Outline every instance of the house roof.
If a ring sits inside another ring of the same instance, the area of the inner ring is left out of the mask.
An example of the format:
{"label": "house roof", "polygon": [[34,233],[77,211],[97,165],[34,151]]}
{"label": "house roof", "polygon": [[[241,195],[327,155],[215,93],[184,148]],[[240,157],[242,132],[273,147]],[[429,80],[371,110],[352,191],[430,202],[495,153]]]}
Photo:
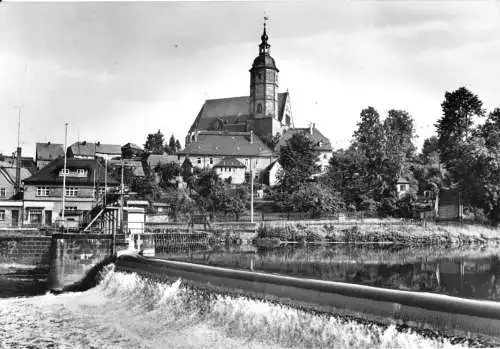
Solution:
{"label": "house roof", "polygon": [[[36,172],[36,168],[35,163],[32,157],[21,157],[21,168],[24,168],[28,170],[32,174]],[[16,167],[16,157],[11,156],[7,156],[0,154],[0,166],[7,167]]]}
{"label": "house roof", "polygon": [[318,129],[313,126],[312,128],[291,128],[285,131],[280,140],[277,147],[278,148],[286,144],[286,141],[291,138],[295,134],[300,132],[304,134],[311,139],[317,144],[317,149],[321,151],[332,151],[332,147],[329,139],[322,134]]}
{"label": "house roof", "polygon": [[64,156],[64,148],[62,144],[53,143],[47,142],[49,143],[38,143],[37,141],[36,146],[36,161],[41,160],[50,161],[56,159],[56,158]]}
{"label": "house roof", "polygon": [[398,178],[397,183],[398,184],[409,184],[410,182],[410,180],[406,177],[402,176]]}
{"label": "house roof", "polygon": [[[142,162],[138,160],[124,159],[123,160],[125,167],[131,168],[134,175],[134,176],[139,177],[144,177],[145,175],[144,168],[143,170]],[[121,166],[122,160],[109,160],[108,164],[116,166]]]}
{"label": "house roof", "polygon": [[121,145],[109,144],[95,143],[83,141],[81,142],[77,142],[72,144],[69,148],[73,156],[84,156],[93,157],[96,153],[121,156]]}
{"label": "house roof", "polygon": [[179,163],[179,160],[177,155],[160,154],[150,154],[147,159],[147,163],[150,169],[154,169],[157,165],[162,164],[175,163]]}
{"label": "house roof", "polygon": [[245,168],[247,167],[238,160],[234,158],[224,158],[217,164],[213,167],[222,167],[241,168]]}
{"label": "house roof", "polygon": [[[235,97],[216,99],[212,99],[206,100],[191,127],[189,133],[198,130],[217,130],[217,124],[220,123],[226,131],[240,132],[244,132],[246,122],[249,118],[249,96],[243,96],[239,97]],[[283,93],[278,93],[278,120],[282,119],[288,94],[288,92]]]}
{"label": "house roof", "polygon": [[[73,169],[87,169],[87,176],[81,177],[66,176],[66,185],[73,185],[94,186],[94,174],[95,176],[95,183],[99,183],[102,185],[105,181],[105,168],[96,159],[87,159],[67,158],[67,167],[70,171]],[[63,181],[63,176],[59,176],[60,172],[64,167],[64,158],[59,158],[54,160],[36,174],[23,180],[25,184],[58,184],[62,185]],[[108,185],[117,185],[120,183],[108,175],[107,182]]]}
{"label": "house roof", "polygon": [[213,131],[206,131],[204,132],[200,132],[197,136],[197,140],[187,144],[186,148],[177,153],[181,155],[194,155],[219,156],[223,157],[228,156],[254,156],[267,157],[273,155],[273,151],[267,146],[254,133],[252,144],[250,141],[250,133],[221,132]]}
{"label": "house roof", "polygon": [[[0,174],[2,174],[6,179],[9,182],[13,185],[15,184],[16,174],[16,167],[8,166],[1,166],[0,164]],[[26,168],[21,167],[20,172],[20,177],[21,181],[31,176],[31,172]]]}

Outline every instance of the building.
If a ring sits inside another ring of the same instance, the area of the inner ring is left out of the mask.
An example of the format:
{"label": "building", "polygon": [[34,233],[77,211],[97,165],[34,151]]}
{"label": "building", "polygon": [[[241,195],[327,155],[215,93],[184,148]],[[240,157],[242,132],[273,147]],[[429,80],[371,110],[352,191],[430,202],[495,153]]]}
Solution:
{"label": "building", "polygon": [[245,167],[245,172],[255,171],[256,173],[262,171],[274,161],[276,157],[274,153],[260,138],[255,136],[252,131],[248,132],[203,131],[198,131],[195,135],[194,140],[187,144],[186,148],[178,152],[179,160],[183,163],[186,158],[189,158],[193,167],[197,167],[201,169],[210,169],[223,160],[231,158],[241,162]]}
{"label": "building", "polygon": [[[108,194],[119,186],[119,182],[109,177],[105,179],[105,168],[95,159],[68,158],[66,168],[65,209],[65,217],[71,221],[81,221],[84,215],[88,212],[103,199],[106,186]],[[64,164],[64,158],[58,158],[50,163],[36,174],[24,180],[24,211],[23,224],[34,225],[53,225],[62,215],[62,203]]]}
{"label": "building", "polygon": [[224,158],[214,166],[214,169],[221,179],[225,180],[232,184],[241,184],[245,182],[245,172],[246,166],[241,163],[241,162],[234,158]]}
{"label": "building", "polygon": [[[301,132],[306,129],[295,129],[293,123],[290,96],[289,92],[279,93],[278,75],[279,70],[274,59],[270,54],[269,39],[265,24],[259,47],[259,54],[253,61],[250,71],[250,90],[249,96],[244,96],[206,100],[191,126],[186,137],[186,148],[178,152],[180,163],[189,158],[193,166],[201,168],[211,168],[222,161],[232,158],[243,164],[247,173],[254,172],[254,174],[261,172],[271,165],[277,158],[277,153],[272,141],[277,138],[290,137],[295,132]],[[327,165],[332,153],[329,140],[314,127],[311,135],[318,143],[318,147],[322,152],[319,161],[323,168]]]}
{"label": "building", "polygon": [[22,209],[23,203],[21,200],[4,200],[0,199],[0,228],[5,228],[18,227],[20,224],[20,218],[22,213]]}
{"label": "building", "polygon": [[44,167],[49,163],[59,157],[64,157],[64,148],[62,144],[48,142],[46,143],[36,143],[36,157],[35,155],[36,162],[36,166],[37,172]]}
{"label": "building", "polygon": [[67,156],[71,158],[86,159],[94,159],[98,157],[108,160],[115,158],[121,158],[122,150],[120,145],[108,144],[102,144],[99,142],[93,143],[85,141],[77,142],[68,147],[67,152]]}
{"label": "building", "polygon": [[145,153],[144,149],[137,145],[132,143],[126,143],[121,149],[122,153],[122,157],[127,159],[130,158],[141,158]]}
{"label": "building", "polygon": [[[0,163],[0,200],[6,200],[11,199],[17,194],[16,189],[16,177],[17,167],[13,166],[10,164]],[[19,172],[20,176],[20,183],[26,178],[30,177],[31,173],[25,168],[21,167]]]}

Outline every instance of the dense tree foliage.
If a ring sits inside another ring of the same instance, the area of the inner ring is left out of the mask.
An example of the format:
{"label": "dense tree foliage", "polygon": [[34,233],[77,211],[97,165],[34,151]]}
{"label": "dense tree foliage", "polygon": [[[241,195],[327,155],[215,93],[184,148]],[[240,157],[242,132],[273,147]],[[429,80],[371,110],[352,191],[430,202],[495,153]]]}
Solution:
{"label": "dense tree foliage", "polygon": [[316,163],[319,153],[313,140],[312,140],[303,133],[295,133],[292,137],[288,139],[284,145],[279,149],[279,162],[282,166],[282,170],[280,176],[280,185],[282,191],[291,192],[298,188],[302,184],[310,180],[313,175],[319,172],[319,165]]}
{"label": "dense tree foliage", "polygon": [[159,129],[156,133],[152,134],[148,134],[146,142],[144,145],[145,150],[154,154],[162,154],[164,151],[164,136]]}

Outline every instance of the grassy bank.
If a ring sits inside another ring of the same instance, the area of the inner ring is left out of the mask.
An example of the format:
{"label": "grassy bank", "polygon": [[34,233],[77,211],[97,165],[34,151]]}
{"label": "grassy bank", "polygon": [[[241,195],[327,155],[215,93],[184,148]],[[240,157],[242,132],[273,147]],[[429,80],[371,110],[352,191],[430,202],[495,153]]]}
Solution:
{"label": "grassy bank", "polygon": [[350,224],[337,224],[333,223],[319,224],[287,223],[267,223],[258,225],[256,242],[262,244],[278,244],[282,242],[315,243],[384,243],[408,245],[455,245],[500,243],[500,230],[488,227],[475,225],[460,225],[427,223],[426,225],[411,223],[388,221],[371,224],[354,223]]}

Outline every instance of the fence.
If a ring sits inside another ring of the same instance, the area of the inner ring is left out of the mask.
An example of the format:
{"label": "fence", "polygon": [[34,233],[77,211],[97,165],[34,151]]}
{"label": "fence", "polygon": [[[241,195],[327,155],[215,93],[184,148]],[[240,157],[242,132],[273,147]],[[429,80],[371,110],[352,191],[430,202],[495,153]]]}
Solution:
{"label": "fence", "polygon": [[[374,214],[369,214],[365,212],[344,212],[333,214],[325,214],[312,216],[306,212],[267,212],[261,211],[254,213],[253,220],[256,223],[276,221],[286,222],[291,221],[334,221],[337,223],[344,223],[349,224],[353,221],[370,224],[422,224],[427,221],[417,218],[408,219],[406,218],[382,218]],[[174,224],[185,224],[189,226],[196,224],[201,224],[209,226],[213,223],[248,223],[252,221],[249,213],[247,212],[238,216],[232,215],[218,214],[194,215],[190,217],[179,217],[169,216],[167,225]],[[147,225],[156,225],[161,226],[165,224],[157,223],[148,223]]]}

